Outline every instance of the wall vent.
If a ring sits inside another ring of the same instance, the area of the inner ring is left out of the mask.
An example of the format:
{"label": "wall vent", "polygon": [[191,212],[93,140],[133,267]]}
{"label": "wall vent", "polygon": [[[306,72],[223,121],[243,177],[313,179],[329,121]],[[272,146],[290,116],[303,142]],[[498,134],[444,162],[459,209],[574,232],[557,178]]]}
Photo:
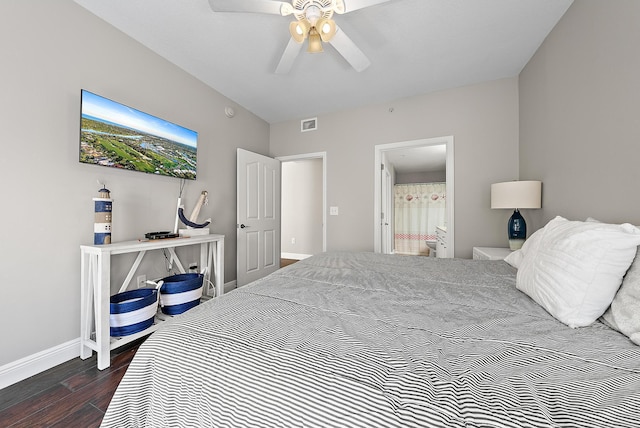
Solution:
{"label": "wall vent", "polygon": [[302,120],[301,123],[301,132],[305,132],[318,130],[317,129],[317,117],[315,118],[311,118]]}

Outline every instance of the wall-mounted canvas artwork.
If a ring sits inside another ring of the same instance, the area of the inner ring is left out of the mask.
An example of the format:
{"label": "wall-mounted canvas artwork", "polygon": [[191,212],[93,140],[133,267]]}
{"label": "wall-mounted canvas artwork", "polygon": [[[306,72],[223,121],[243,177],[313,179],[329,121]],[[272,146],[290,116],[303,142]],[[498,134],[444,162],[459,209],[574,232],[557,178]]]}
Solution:
{"label": "wall-mounted canvas artwork", "polygon": [[197,132],[121,104],[82,89],[81,97],[80,162],[147,173],[195,180],[197,167]]}

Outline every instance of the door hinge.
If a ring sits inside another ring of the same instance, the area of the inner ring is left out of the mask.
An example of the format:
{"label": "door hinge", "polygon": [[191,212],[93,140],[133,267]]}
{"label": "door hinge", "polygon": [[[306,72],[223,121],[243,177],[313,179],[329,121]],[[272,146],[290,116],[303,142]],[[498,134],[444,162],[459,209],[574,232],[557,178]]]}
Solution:
{"label": "door hinge", "polygon": [[383,164],[381,164],[381,170],[384,170],[385,169],[385,165]]}

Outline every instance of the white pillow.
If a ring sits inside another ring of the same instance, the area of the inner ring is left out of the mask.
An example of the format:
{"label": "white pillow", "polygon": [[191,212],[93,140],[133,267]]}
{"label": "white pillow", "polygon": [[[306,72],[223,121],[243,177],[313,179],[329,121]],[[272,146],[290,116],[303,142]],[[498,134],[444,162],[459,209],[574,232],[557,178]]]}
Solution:
{"label": "white pillow", "polygon": [[542,229],[539,229],[530,236],[524,243],[521,249],[513,251],[503,260],[515,268],[518,269],[524,257],[536,251],[535,248],[537,248],[537,241],[541,238]]}
{"label": "white pillow", "polygon": [[611,304],[610,308],[605,312],[602,318],[606,324],[625,335],[636,344],[640,345],[640,251],[637,251],[636,256],[625,276],[623,279],[622,284]]}
{"label": "white pillow", "polygon": [[[504,261],[511,265],[513,267],[517,269],[518,269],[524,256],[522,252],[522,248],[524,248],[524,244],[523,247],[520,249],[513,251],[507,255],[504,259]],[[525,241],[525,245],[526,243],[528,241]]]}
{"label": "white pillow", "polygon": [[570,221],[558,216],[547,224],[541,231],[540,237],[532,242],[518,269],[516,286],[543,307],[558,320],[573,328],[589,325],[602,315],[612,302],[626,272],[635,256],[637,247],[640,243],[640,230],[629,224],[616,225],[590,222]]}

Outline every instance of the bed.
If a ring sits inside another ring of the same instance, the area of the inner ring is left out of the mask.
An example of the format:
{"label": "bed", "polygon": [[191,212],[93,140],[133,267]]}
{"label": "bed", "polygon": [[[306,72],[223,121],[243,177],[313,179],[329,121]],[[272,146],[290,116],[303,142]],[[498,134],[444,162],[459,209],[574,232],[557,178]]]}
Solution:
{"label": "bed", "polygon": [[202,304],[169,322],[142,344],[117,390],[103,420],[102,427],[368,427],[640,427],[640,346],[599,320],[581,328],[569,328],[516,286],[518,270],[507,262],[383,255],[371,253],[336,252],[317,255],[284,268],[269,276]]}

